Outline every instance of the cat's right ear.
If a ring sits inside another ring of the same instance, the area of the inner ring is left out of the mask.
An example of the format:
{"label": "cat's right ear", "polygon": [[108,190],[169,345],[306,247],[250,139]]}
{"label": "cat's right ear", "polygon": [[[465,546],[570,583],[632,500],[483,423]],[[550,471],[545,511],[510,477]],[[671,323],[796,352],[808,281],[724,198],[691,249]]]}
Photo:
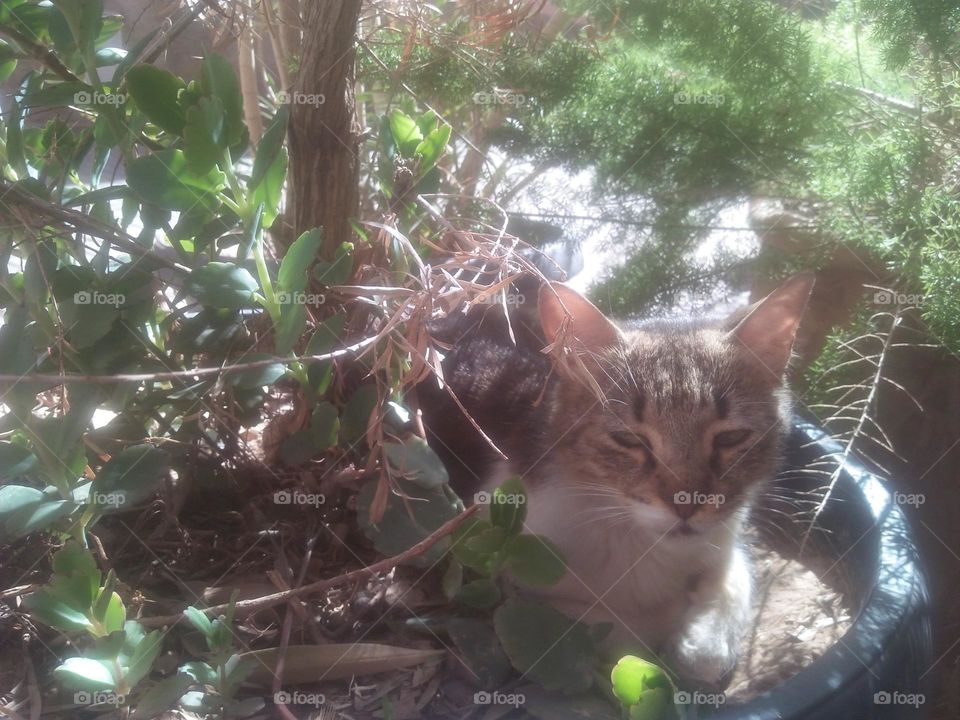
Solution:
{"label": "cat's right ear", "polygon": [[621,332],[599,309],[575,290],[559,282],[548,282],[541,286],[538,298],[540,319],[546,342],[550,344],[554,343],[565,320],[569,317],[568,332],[588,350],[596,352],[615,345],[622,341]]}
{"label": "cat's right ear", "polygon": [[735,341],[736,345],[743,348],[776,376],[782,375],[790,359],[799,324],[805,312],[815,280],[814,273],[804,272],[793,276],[766,297],[740,313],[736,313],[728,320],[733,326],[729,333],[730,338]]}

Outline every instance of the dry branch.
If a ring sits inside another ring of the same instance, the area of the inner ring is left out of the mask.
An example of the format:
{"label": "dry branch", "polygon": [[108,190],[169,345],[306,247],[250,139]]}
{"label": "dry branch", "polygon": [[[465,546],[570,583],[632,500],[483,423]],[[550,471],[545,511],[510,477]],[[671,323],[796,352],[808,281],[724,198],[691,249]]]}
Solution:
{"label": "dry branch", "polygon": [[[237,617],[243,616],[285,603],[297,598],[325,591],[336,586],[368,578],[378,573],[387,571],[415,557],[423,554],[443,538],[449,535],[480,509],[480,505],[474,505],[448,521],[428,536],[407,550],[391,557],[335,577],[319,581],[303,586],[261,597],[236,602],[234,610]],[[172,615],[141,618],[137,622],[146,627],[157,627],[175,624],[185,617],[182,612]],[[228,603],[209,607],[201,610],[206,616],[215,616],[227,612],[229,608]]]}

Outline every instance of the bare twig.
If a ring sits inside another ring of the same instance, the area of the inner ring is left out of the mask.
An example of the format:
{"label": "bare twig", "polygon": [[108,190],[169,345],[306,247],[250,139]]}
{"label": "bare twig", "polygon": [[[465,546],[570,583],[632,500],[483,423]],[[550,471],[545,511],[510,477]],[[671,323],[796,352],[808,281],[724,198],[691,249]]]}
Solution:
{"label": "bare twig", "polygon": [[[381,572],[388,571],[412,558],[423,554],[443,538],[451,534],[476,512],[480,509],[480,505],[474,505],[453,518],[415,545],[403,552],[365,567],[331,578],[319,581],[303,586],[257,598],[236,602],[234,610],[237,618],[288,602],[293,599],[325,591],[333,587],[364,579]],[[140,624],[146,627],[158,627],[175,624],[185,617],[182,612],[173,615],[149,617],[139,619]],[[229,608],[227,603],[200,610],[207,616],[214,616],[226,613]]]}
{"label": "bare twig", "polygon": [[64,80],[72,82],[83,82],[81,78],[74,74],[70,69],[66,67],[56,54],[50,49],[38,42],[20,33],[8,26],[3,26],[0,30],[0,34],[5,35],[16,43],[31,57],[44,65]]}
{"label": "bare twig", "polygon": [[0,181],[0,206],[19,206],[72,227],[84,234],[110,241],[125,252],[142,257],[147,257],[162,267],[188,274],[190,269],[166,258],[142,246],[131,236],[124,234],[87,214],[65,208],[46,201],[21,189]]}
{"label": "bare twig", "polygon": [[130,374],[95,375],[41,373],[20,375],[10,374],[0,374],[0,382],[41,382],[107,384],[170,380],[231,373],[268,366],[274,364],[287,364],[301,362],[325,361],[357,353],[373,344],[380,336],[373,336],[347,347],[324,354],[267,358],[255,361],[225,365],[216,367],[200,367],[183,370],[152,373]]}

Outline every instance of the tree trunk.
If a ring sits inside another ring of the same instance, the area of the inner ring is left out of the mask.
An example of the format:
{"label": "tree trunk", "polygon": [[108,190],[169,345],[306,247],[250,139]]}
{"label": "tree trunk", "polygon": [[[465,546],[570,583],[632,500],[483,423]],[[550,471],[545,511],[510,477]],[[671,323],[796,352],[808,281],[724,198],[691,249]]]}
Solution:
{"label": "tree trunk", "polygon": [[349,220],[357,214],[359,195],[359,168],[358,151],[360,130],[355,117],[354,79],[355,40],[361,0],[323,0],[304,4],[303,50],[294,92],[290,93],[291,119],[289,130],[291,215],[296,236],[314,227],[323,227],[322,257],[330,258],[337,247],[352,236]]}

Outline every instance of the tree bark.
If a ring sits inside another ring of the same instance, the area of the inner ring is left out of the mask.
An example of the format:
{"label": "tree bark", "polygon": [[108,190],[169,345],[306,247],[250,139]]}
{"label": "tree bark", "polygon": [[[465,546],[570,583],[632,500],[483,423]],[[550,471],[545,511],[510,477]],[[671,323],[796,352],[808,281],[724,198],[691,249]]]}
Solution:
{"label": "tree bark", "polygon": [[359,204],[359,164],[358,153],[360,129],[355,116],[354,80],[355,40],[361,0],[322,0],[305,4],[303,22],[303,50],[298,74],[291,95],[291,119],[289,129],[291,215],[296,236],[317,226],[323,229],[322,257],[331,258],[336,247],[353,236],[349,220],[356,216]]}

